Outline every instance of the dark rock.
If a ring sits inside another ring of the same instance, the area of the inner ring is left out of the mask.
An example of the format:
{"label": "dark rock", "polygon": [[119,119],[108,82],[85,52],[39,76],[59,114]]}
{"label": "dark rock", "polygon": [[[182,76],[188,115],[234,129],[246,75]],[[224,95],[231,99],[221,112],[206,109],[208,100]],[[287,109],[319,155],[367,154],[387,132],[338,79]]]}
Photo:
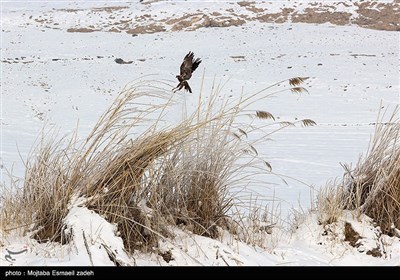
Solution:
{"label": "dark rock", "polygon": [[132,61],[124,61],[124,60],[120,58],[116,58],[115,61],[116,63],[121,64],[130,64],[134,62]]}

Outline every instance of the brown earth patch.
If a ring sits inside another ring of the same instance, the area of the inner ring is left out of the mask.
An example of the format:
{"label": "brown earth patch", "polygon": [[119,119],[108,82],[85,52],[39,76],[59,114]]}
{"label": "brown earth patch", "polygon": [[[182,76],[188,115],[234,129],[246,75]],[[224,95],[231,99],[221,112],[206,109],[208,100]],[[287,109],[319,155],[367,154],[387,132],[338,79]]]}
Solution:
{"label": "brown earth patch", "polygon": [[215,12],[211,13],[211,15],[217,17],[217,16],[221,16],[222,14],[218,12]]}
{"label": "brown earth patch", "polygon": [[370,255],[374,257],[382,257],[382,253],[380,252],[379,248],[375,247],[377,248],[373,248],[372,250],[367,251],[367,253],[365,254]]}
{"label": "brown earth patch", "polygon": [[165,27],[154,23],[144,26],[139,26],[126,30],[126,33],[129,34],[149,34],[161,32],[166,31]]}
{"label": "brown earth patch", "polygon": [[304,23],[316,23],[314,24],[330,23],[338,25],[345,25],[350,23],[350,18],[352,15],[351,13],[339,12],[330,12],[319,9],[306,8],[304,14],[299,14],[295,12],[292,16],[292,22],[295,23],[301,22]]}
{"label": "brown earth patch", "polygon": [[254,20],[254,17],[250,17],[249,15],[242,14],[238,14],[234,12],[232,12],[231,14],[230,12],[230,16],[232,16],[236,18],[246,20],[244,21],[250,20]]}
{"label": "brown earth patch", "polygon": [[350,223],[346,222],[345,225],[344,233],[345,235],[345,241],[348,241],[352,247],[357,247],[360,245],[356,243],[358,242],[357,241],[361,239],[361,237],[352,227]]}
{"label": "brown earth patch", "polygon": [[142,14],[144,15],[137,16],[134,18],[138,21],[148,21],[153,18],[152,17],[150,14]]}
{"label": "brown earth patch", "polygon": [[195,16],[187,20],[183,20],[176,23],[172,26],[171,30],[174,31],[179,31],[184,29],[188,30],[192,30],[197,29],[194,25],[202,19],[204,17],[199,16]]}
{"label": "brown earth patch", "polygon": [[357,13],[358,11],[359,16],[352,22],[362,27],[380,30],[395,31],[400,31],[400,9],[399,0],[394,3],[380,3],[373,7],[372,4],[367,2],[363,3],[354,3],[358,8]]}
{"label": "brown earth patch", "polygon": [[242,2],[237,2],[238,5],[242,7],[245,7],[250,6],[255,4],[257,2],[249,1],[240,1]]}
{"label": "brown earth patch", "polygon": [[221,27],[238,26],[243,25],[247,21],[244,19],[239,17],[227,16],[222,16],[212,17],[212,16],[200,13],[194,14],[187,14],[180,17],[166,20],[165,23],[172,26],[171,31],[182,31],[180,30],[192,31],[200,28],[215,27]]}
{"label": "brown earth patch", "polygon": [[341,4],[345,6],[346,7],[351,7],[352,5],[348,3],[344,2],[346,1],[340,1],[342,2],[337,2],[337,4]]}
{"label": "brown earth patch", "polygon": [[78,8],[60,9],[56,9],[54,10],[59,11],[71,13],[75,13],[81,11],[88,11],[88,10],[100,12],[104,11],[110,13],[114,11],[125,9],[127,9],[130,7],[126,6],[107,6],[105,7],[90,8],[86,9]]}
{"label": "brown earth patch", "polygon": [[56,11],[59,11],[71,13],[73,12],[75,13],[79,11],[83,11],[86,9],[56,9]]}
{"label": "brown earth patch", "polygon": [[115,23],[118,24],[124,24],[132,22],[132,20],[130,19],[126,20],[120,20],[117,22]]}
{"label": "brown earth patch", "polygon": [[126,9],[130,8],[127,6],[110,6],[106,7],[103,7],[93,8],[90,10],[95,11],[101,12],[104,11],[108,13],[112,13],[112,12],[120,10]]}
{"label": "brown earth patch", "polygon": [[255,18],[255,19],[261,22],[266,23],[276,22],[280,16],[280,14],[274,13],[276,14],[264,13],[266,14],[258,15]]}
{"label": "brown earth patch", "polygon": [[255,19],[261,22],[268,23],[283,23],[288,21],[288,18],[294,10],[295,9],[289,8],[283,8],[280,13],[264,13],[260,15],[259,14],[253,19]]}
{"label": "brown earth patch", "polygon": [[196,13],[194,14],[186,14],[178,18],[172,18],[165,21],[165,23],[169,25],[173,25],[180,22],[181,21],[183,21],[190,18],[191,17],[197,16],[200,15],[204,15],[201,13]]}
{"label": "brown earth patch", "polygon": [[171,260],[175,260],[174,259],[172,256],[172,252],[169,250],[170,251],[162,252],[157,253],[163,258],[165,262],[169,263]]}
{"label": "brown earth patch", "polygon": [[197,13],[193,14],[186,14],[178,18],[174,18],[166,20],[165,23],[172,26],[171,30],[174,31],[180,31],[184,29],[188,29],[196,23],[202,19],[203,15],[202,13]]}
{"label": "brown earth patch", "polygon": [[206,15],[203,22],[199,28],[202,27],[221,27],[240,26],[247,22],[246,21],[242,19],[237,18],[233,18],[225,16],[225,17],[214,18],[210,18],[210,17]]}
{"label": "brown earth patch", "polygon": [[259,8],[258,8],[254,6],[248,6],[247,5],[246,10],[250,11],[254,13],[258,13],[263,12],[267,9]]}
{"label": "brown earth patch", "polygon": [[121,30],[117,29],[119,28],[113,27],[107,30],[108,31],[110,32],[121,33]]}
{"label": "brown earth patch", "polygon": [[281,14],[285,16],[287,16],[294,12],[296,10],[292,8],[284,8],[281,10]]}
{"label": "brown earth patch", "polygon": [[89,33],[97,31],[101,31],[101,29],[88,28],[82,27],[84,28],[71,28],[67,29],[67,32],[71,32],[84,33]]}

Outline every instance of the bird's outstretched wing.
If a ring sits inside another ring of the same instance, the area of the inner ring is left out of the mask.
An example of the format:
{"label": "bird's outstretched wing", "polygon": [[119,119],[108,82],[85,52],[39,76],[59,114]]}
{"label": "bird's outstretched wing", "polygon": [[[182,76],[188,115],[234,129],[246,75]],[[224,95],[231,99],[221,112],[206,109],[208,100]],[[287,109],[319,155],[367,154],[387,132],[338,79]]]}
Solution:
{"label": "bird's outstretched wing", "polygon": [[180,67],[180,73],[181,77],[185,80],[190,78],[191,76],[193,64],[193,59],[194,55],[193,52],[189,52],[184,58],[184,59]]}
{"label": "bird's outstretched wing", "polygon": [[201,62],[201,60],[202,59],[198,58],[193,62],[192,63],[192,67],[191,72],[193,73],[197,68]]}

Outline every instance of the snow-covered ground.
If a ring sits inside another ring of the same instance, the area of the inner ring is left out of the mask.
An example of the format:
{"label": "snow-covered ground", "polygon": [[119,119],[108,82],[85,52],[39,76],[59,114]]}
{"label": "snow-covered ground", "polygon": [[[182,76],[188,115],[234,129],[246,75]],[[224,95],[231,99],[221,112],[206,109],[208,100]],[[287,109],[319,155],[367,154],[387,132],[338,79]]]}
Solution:
{"label": "snow-covered ground", "polygon": [[[83,200],[78,200],[70,206],[70,211],[64,222],[73,234],[73,240],[68,244],[62,246],[58,243],[48,243],[40,244],[33,240],[26,237],[20,237],[8,238],[3,241],[4,245],[1,249],[1,265],[30,266],[135,266],[199,266],[332,266],[398,266],[400,262],[400,241],[398,237],[390,237],[381,234],[368,217],[364,216],[357,220],[350,212],[346,213],[341,220],[329,227],[319,226],[316,215],[309,215],[301,221],[299,227],[294,233],[290,233],[276,229],[271,232],[260,231],[260,239],[266,246],[249,245],[238,240],[227,232],[222,232],[221,238],[217,240],[195,235],[182,228],[172,228],[174,238],[163,238],[159,243],[158,253],[146,253],[136,252],[130,258],[125,251],[122,239],[117,234],[116,228],[96,213],[78,205]],[[361,236],[354,246],[349,241],[345,241],[343,229],[346,222]],[[382,252],[380,257],[371,256],[373,251]]]}
{"label": "snow-covered ground", "polygon": [[[214,78],[222,83],[229,80],[221,92],[220,99],[238,98],[243,86],[245,93],[253,93],[281,80],[298,76],[310,77],[305,86],[310,93],[300,96],[284,91],[255,105],[251,108],[270,112],[281,120],[312,119],[318,126],[289,128],[272,135],[273,141],[258,144],[257,150],[272,166],[274,172],[285,175],[286,184],[276,177],[270,175],[263,178],[267,184],[254,186],[253,190],[261,195],[279,200],[283,217],[288,215],[291,209],[307,209],[311,203],[311,195],[329,180],[342,176],[344,170],[339,163],[356,163],[361,152],[365,154],[380,108],[392,110],[399,101],[399,32],[365,29],[358,26],[339,26],[330,24],[284,23],[279,24],[251,20],[238,26],[173,30],[173,25],[165,23],[166,31],[148,34],[110,31],[110,24],[149,14],[152,19],[180,17],[188,10],[201,14],[206,8],[202,2],[156,1],[152,4],[133,3],[122,9],[100,10],[106,6],[126,6],[124,2],[51,2],[2,3],[1,94],[1,181],[7,185],[9,172],[22,179],[24,172],[24,161],[44,126],[53,126],[60,130],[61,135],[69,133],[79,124],[79,138],[84,138],[100,116],[126,84],[145,75],[154,75],[155,79],[167,80],[174,87],[182,58],[190,50],[203,61],[190,81],[193,94],[183,93],[180,98],[195,107],[204,72],[203,95],[209,92]],[[390,247],[391,258],[376,258],[359,253],[356,249],[320,236],[321,226],[316,226],[315,217],[311,216],[292,237],[279,232],[275,246],[268,249],[256,249],[228,238],[218,241],[190,235],[176,228],[177,239],[160,245],[163,250],[172,250],[175,260],[169,264],[242,265],[369,265],[399,265],[399,240],[368,237],[372,240],[397,244]],[[46,244],[35,245],[32,240],[16,237],[4,242],[3,250],[20,250],[22,246],[29,246],[29,252],[13,263],[17,265],[87,264],[102,265],[112,264],[106,254],[106,249],[93,249],[90,261],[81,239],[76,240],[76,248]],[[68,217],[68,223],[79,230],[91,223],[102,230],[90,236],[94,248],[114,230],[105,220],[85,208],[74,207]],[[236,2],[219,1],[214,6],[207,4],[207,14],[239,8]],[[158,256],[150,255],[135,258],[138,265],[163,265]],[[122,253],[122,241],[115,236],[108,244],[120,252],[121,263],[135,264]],[[70,29],[79,27],[100,30],[93,32],[76,32]],[[175,115],[163,121],[170,124],[178,121]],[[132,64],[118,64],[113,61],[118,57]],[[43,258],[30,258],[39,251],[43,252]],[[269,4],[279,10],[283,2]],[[353,6],[348,8],[350,13],[356,13]],[[92,7],[102,11],[90,13]],[[301,11],[304,3],[296,7]]]}

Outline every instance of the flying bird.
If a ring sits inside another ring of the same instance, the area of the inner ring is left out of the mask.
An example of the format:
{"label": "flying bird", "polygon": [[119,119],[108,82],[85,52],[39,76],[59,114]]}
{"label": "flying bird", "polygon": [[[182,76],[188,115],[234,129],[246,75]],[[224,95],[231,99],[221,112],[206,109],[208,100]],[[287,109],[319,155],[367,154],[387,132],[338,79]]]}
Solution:
{"label": "flying bird", "polygon": [[174,87],[174,92],[182,89],[183,88],[191,93],[192,93],[192,91],[187,81],[191,78],[192,74],[197,68],[201,62],[201,58],[194,59],[194,53],[190,51],[184,58],[184,59],[180,67],[180,75],[175,76],[178,79],[179,83],[175,89]]}

